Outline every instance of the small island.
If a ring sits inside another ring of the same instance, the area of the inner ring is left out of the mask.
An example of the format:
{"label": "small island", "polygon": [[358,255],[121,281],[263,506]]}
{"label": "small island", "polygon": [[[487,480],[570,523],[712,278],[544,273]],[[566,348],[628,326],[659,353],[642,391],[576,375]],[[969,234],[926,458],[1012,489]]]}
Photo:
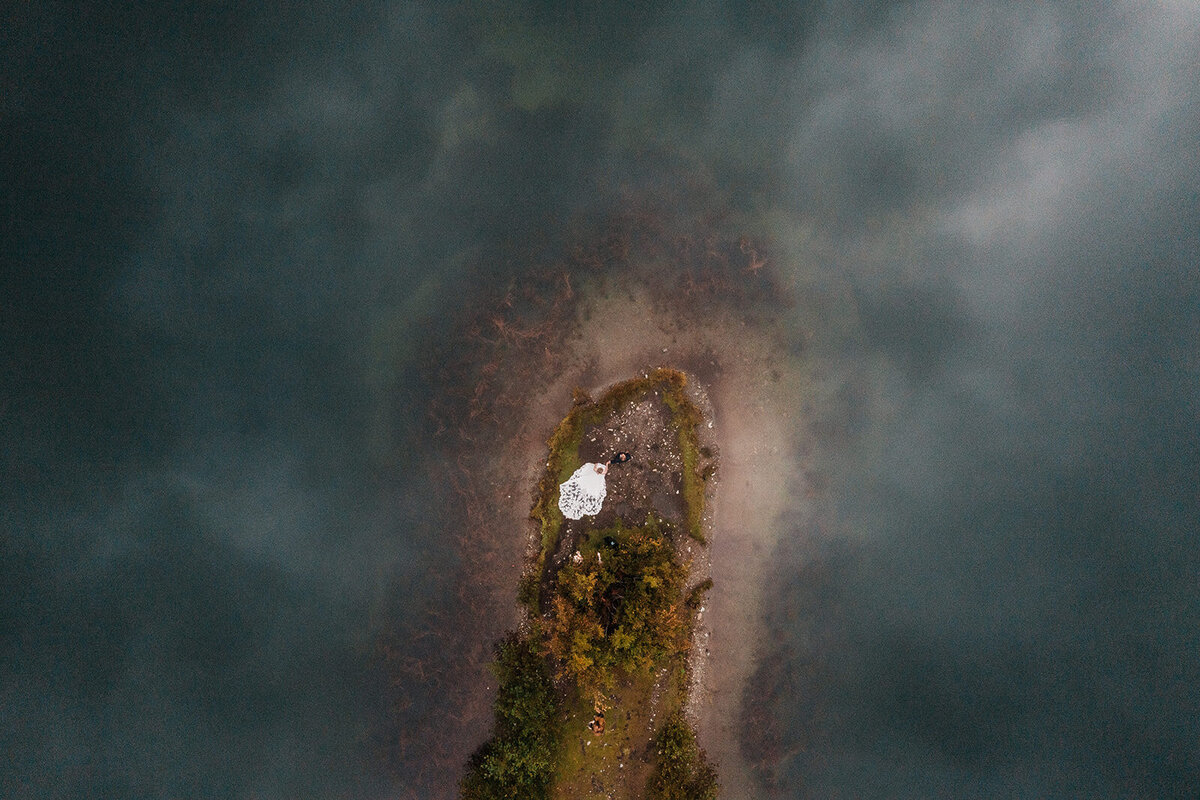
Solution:
{"label": "small island", "polygon": [[[572,407],[550,438],[548,458],[531,513],[537,532],[517,594],[524,612],[522,624],[498,645],[495,672],[499,681],[493,735],[471,758],[461,784],[463,800],[494,798],[633,798],[709,800],[718,796],[716,773],[697,744],[690,697],[703,668],[704,645],[697,641],[709,579],[708,509],[714,492],[717,456],[709,436],[705,394],[681,371],[661,368],[610,387],[596,398],[576,389]],[[567,520],[559,509],[559,487],[582,463],[606,463],[620,452],[629,460],[612,465],[607,475],[607,495],[598,514]]]}

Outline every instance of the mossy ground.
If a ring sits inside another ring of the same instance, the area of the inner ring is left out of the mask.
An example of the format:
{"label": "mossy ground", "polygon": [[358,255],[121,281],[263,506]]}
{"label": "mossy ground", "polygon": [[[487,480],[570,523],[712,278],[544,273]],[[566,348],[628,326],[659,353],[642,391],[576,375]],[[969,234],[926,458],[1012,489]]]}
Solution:
{"label": "mossy ground", "polygon": [[631,676],[624,676],[611,696],[612,703],[606,714],[606,730],[602,736],[595,736],[586,728],[593,715],[592,700],[576,696],[566,708],[559,736],[560,748],[551,797],[560,800],[642,797],[657,765],[654,740],[663,720],[668,718],[682,706],[685,682],[682,678],[683,663],[677,660],[673,667]]}

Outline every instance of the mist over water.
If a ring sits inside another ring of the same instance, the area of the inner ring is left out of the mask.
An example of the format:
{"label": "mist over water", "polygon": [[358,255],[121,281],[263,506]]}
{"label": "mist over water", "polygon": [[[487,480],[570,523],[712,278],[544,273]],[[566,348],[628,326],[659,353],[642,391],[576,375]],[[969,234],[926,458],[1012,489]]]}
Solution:
{"label": "mist over water", "polygon": [[[795,469],[783,510],[761,535],[772,568],[761,577],[762,629],[745,695],[741,749],[767,797],[1177,797],[1200,785],[1200,558],[1197,554],[1200,380],[1200,11],[1186,3],[1119,5],[950,3],[800,4],[779,13],[717,2],[560,11],[554,6],[375,4],[356,10],[29,6],[12,13],[1,38],[0,144],[2,541],[0,555],[0,795],[18,797],[397,797],[418,784],[416,758],[390,763],[377,737],[395,715],[377,643],[437,607],[451,629],[465,619],[452,493],[437,478],[456,454],[429,414],[447,392],[430,354],[443,355],[482,296],[521,279],[579,216],[619,213],[642,190],[686,197],[695,185],[720,198],[724,222],[761,242],[782,301],[764,294],[745,319],[779,345],[781,459]],[[408,738],[420,742],[452,709],[442,692],[409,687]],[[481,625],[504,626],[513,611],[494,598]],[[571,285],[586,293],[594,277],[578,269]]]}

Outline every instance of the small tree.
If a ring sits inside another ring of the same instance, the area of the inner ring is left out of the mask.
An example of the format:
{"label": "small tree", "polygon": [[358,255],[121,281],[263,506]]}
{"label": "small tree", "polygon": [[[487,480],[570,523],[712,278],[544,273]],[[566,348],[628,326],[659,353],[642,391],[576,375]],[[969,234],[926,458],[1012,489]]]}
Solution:
{"label": "small tree", "polygon": [[667,657],[686,648],[686,615],[681,608],[681,591],[687,571],[675,561],[673,549],[661,522],[651,519],[642,527],[630,530],[620,526],[592,535],[597,540],[606,535],[616,540],[617,546],[564,567],[559,573],[547,635],[547,648],[559,664],[560,677],[573,679],[583,694],[611,690],[619,671],[651,670]]}
{"label": "small tree", "polygon": [[498,658],[494,670],[499,680],[494,735],[472,757],[462,784],[462,799],[467,800],[488,800],[517,797],[538,800],[547,796],[557,759],[557,704],[552,683],[542,656],[532,642],[513,633],[498,646]]}

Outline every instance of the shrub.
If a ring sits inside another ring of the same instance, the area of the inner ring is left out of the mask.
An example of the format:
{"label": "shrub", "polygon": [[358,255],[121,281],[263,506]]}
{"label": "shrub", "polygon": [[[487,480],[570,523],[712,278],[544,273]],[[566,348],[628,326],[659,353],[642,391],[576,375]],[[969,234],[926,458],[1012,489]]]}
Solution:
{"label": "shrub", "polygon": [[560,664],[560,677],[573,679],[583,694],[612,689],[618,671],[650,670],[668,656],[686,649],[686,616],[681,608],[681,596],[687,571],[674,560],[673,548],[661,522],[650,518],[643,527],[628,530],[621,525],[592,534],[591,541],[600,542],[606,535],[616,540],[617,547],[597,550],[589,545],[580,564],[569,564],[560,570],[552,603],[553,610],[547,632],[547,648]]}
{"label": "shrub", "polygon": [[709,591],[713,586],[713,582],[711,576],[702,582],[696,585],[689,593],[686,603],[689,609],[694,610],[700,607],[704,600],[705,593]]}
{"label": "shrub", "polygon": [[532,642],[513,632],[498,647],[498,657],[494,669],[499,682],[495,711],[495,728],[493,736],[470,759],[467,772],[461,784],[463,800],[486,800],[517,797],[539,800],[546,797],[555,770],[558,744],[556,719],[558,707],[552,683],[542,656]]}
{"label": "shrub", "polygon": [[539,596],[540,592],[539,581],[539,573],[534,569],[528,568],[518,582],[517,595],[518,603],[527,610],[531,617],[536,618],[539,612]]}
{"label": "shrub", "polygon": [[657,764],[647,788],[647,800],[715,800],[719,790],[714,769],[696,742],[695,735],[681,714],[677,712],[667,719],[655,740],[654,747]]}

